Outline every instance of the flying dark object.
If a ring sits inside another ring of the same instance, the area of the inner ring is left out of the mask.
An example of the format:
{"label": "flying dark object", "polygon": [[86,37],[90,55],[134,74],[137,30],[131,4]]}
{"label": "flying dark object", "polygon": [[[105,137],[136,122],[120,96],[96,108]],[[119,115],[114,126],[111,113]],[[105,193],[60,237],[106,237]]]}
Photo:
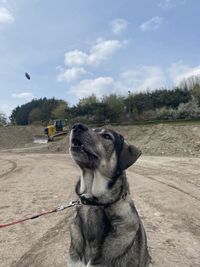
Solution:
{"label": "flying dark object", "polygon": [[31,77],[30,76],[26,71],[25,74],[25,75],[28,80],[30,80]]}

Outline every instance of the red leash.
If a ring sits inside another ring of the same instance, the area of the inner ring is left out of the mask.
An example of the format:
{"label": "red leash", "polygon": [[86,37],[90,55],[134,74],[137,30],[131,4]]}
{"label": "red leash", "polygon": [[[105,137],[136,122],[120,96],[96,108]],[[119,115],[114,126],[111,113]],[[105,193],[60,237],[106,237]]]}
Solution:
{"label": "red leash", "polygon": [[58,206],[58,207],[48,211],[37,214],[30,217],[26,217],[26,218],[11,222],[11,223],[4,224],[0,224],[0,228],[3,228],[11,226],[17,224],[30,220],[32,220],[40,217],[46,215],[50,214],[55,212],[62,211],[65,209],[75,206],[79,205],[81,204],[79,200],[74,200],[76,201],[72,201],[67,205]]}

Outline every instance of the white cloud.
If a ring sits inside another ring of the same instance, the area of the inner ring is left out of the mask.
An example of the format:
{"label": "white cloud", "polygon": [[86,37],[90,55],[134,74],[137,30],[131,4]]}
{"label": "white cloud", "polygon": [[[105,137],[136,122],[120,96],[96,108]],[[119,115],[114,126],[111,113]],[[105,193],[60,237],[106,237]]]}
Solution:
{"label": "white cloud", "polygon": [[86,74],[86,70],[84,68],[80,67],[71,67],[73,68],[64,69],[66,70],[61,69],[61,71],[57,77],[57,80],[60,81],[64,81],[68,82],[68,83],[76,80],[82,76],[82,75]]}
{"label": "white cloud", "polygon": [[163,21],[163,18],[158,16],[156,16],[154,17],[149,20],[145,22],[140,25],[140,29],[143,31],[147,31],[154,30],[154,31],[158,29],[161,25]]}
{"label": "white cloud", "polygon": [[177,85],[184,79],[186,79],[192,76],[195,76],[200,75],[200,65],[195,67],[191,67],[187,65],[182,63],[183,62],[176,62],[178,63],[173,63],[168,70],[169,75],[172,81],[175,85]]}
{"label": "white cloud", "polygon": [[98,65],[104,61],[108,60],[116,51],[126,44],[126,41],[112,40],[106,40],[98,39],[91,47],[88,54],[82,51],[78,50],[76,50],[70,51],[65,53],[64,58],[64,62],[67,67],[66,69],[60,68],[62,67],[57,67],[60,73],[58,74],[57,79],[59,81],[66,81],[69,83],[76,80],[81,79],[79,78],[87,73],[90,73],[85,70],[86,65],[88,67],[93,67]]}
{"label": "white cloud", "polygon": [[81,98],[86,97],[94,93],[96,96],[100,97],[106,94],[113,92],[114,88],[114,82],[113,78],[109,77],[99,77],[95,79],[87,79],[83,80],[75,86],[72,87],[70,91],[70,94],[74,95],[78,98]]}
{"label": "white cloud", "polygon": [[72,51],[65,53],[64,57],[64,61],[67,66],[81,66],[86,64],[88,60],[88,56],[87,54],[83,52],[78,50],[73,50],[75,51]]}
{"label": "white cloud", "polygon": [[90,51],[88,54],[79,50],[70,51],[66,53],[65,54],[65,59],[64,61],[67,66],[74,66],[93,65],[97,65],[101,63],[103,61],[109,59],[112,54],[123,46],[123,42],[121,42],[117,40],[106,40],[98,39],[95,44],[91,47]]}
{"label": "white cloud", "polygon": [[137,92],[144,91],[148,89],[154,89],[164,87],[166,84],[166,79],[165,75],[163,71],[160,67],[156,66],[143,66],[139,68],[130,69],[120,74],[118,80],[115,80],[111,77],[99,77],[95,79],[86,79],[81,81],[76,85],[71,88],[69,93],[79,98],[87,97],[93,93],[99,97],[109,94],[113,93],[122,94],[127,93],[128,90],[131,90],[133,92]]}
{"label": "white cloud", "polygon": [[165,10],[168,10],[177,6],[178,5],[182,4],[183,5],[188,1],[186,0],[160,0],[159,4],[158,5],[159,7]]}
{"label": "white cloud", "polygon": [[9,23],[14,22],[14,17],[8,9],[4,7],[0,7],[0,23]]}
{"label": "white cloud", "polygon": [[92,64],[98,64],[102,61],[106,60],[110,58],[112,54],[122,47],[123,43],[117,40],[110,40],[104,41],[101,39],[99,39],[94,46],[92,46],[90,55],[89,56],[89,63]]}
{"label": "white cloud", "polygon": [[143,66],[126,70],[120,74],[118,79],[114,80],[114,78],[110,77],[100,77],[93,79],[84,79],[74,86],[70,88],[69,93],[77,98],[81,98],[86,97],[94,93],[97,97],[101,97],[108,94],[115,93],[125,95],[129,90],[132,92],[140,92],[148,90],[152,90],[162,88],[168,86],[170,83],[174,85],[178,85],[182,79],[192,76],[196,75],[200,75],[200,66],[190,67],[179,62],[173,64],[169,67],[165,69],[159,66]]}
{"label": "white cloud", "polygon": [[120,74],[120,78],[119,79],[117,88],[122,88],[125,90],[129,89],[136,92],[144,91],[148,89],[155,89],[165,87],[171,83],[173,85],[177,85],[184,79],[186,79],[192,76],[200,75],[200,66],[191,67],[185,64],[179,63],[173,63],[169,68],[163,69],[159,66],[143,66],[136,68],[130,69]]}
{"label": "white cloud", "polygon": [[111,29],[113,34],[119,34],[124,31],[127,27],[128,26],[128,22],[126,20],[122,19],[116,19],[110,22]]}
{"label": "white cloud", "polygon": [[144,91],[148,89],[154,89],[162,87],[166,85],[166,78],[164,73],[160,66],[143,66],[139,68],[137,68],[131,69],[124,72],[120,75],[120,83],[124,84],[126,88],[128,88],[134,91]]}
{"label": "white cloud", "polygon": [[14,98],[27,100],[30,100],[34,98],[34,95],[30,92],[24,92],[20,93],[17,93],[19,94],[13,93],[12,96]]}
{"label": "white cloud", "polygon": [[158,6],[162,8],[163,9],[169,9],[176,6],[176,4],[174,0],[163,0],[159,2]]}

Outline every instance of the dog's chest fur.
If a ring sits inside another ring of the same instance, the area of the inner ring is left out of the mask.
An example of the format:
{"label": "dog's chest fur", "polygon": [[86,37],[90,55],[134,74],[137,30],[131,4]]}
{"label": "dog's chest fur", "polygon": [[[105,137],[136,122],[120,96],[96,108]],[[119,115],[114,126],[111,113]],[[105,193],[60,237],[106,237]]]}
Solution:
{"label": "dog's chest fur", "polygon": [[[99,259],[101,252],[101,248],[104,241],[104,238],[107,234],[109,230],[109,223],[102,208],[93,206],[82,206],[77,208],[77,214],[75,219],[75,223],[71,226],[71,233],[75,242],[76,252],[78,247],[78,249],[83,255],[82,263],[84,263],[86,267],[89,262],[93,264],[98,264],[97,260]],[[74,258],[75,262],[79,256],[77,253]],[[73,248],[73,243],[72,246]]]}
{"label": "dog's chest fur", "polygon": [[89,206],[83,206],[79,208],[77,212],[80,217],[82,221],[82,232],[84,236],[84,237],[89,243],[94,241],[95,238],[98,241],[95,243],[101,242],[103,236],[106,229],[104,229],[106,226],[105,220],[106,218],[103,209],[99,208],[101,207]]}
{"label": "dog's chest fur", "polygon": [[81,175],[80,180],[80,187],[79,192],[80,194],[85,193],[91,193],[92,195],[97,197],[103,194],[107,191],[108,181],[108,179],[107,179],[98,172],[95,173],[95,175],[88,172],[86,176]]}

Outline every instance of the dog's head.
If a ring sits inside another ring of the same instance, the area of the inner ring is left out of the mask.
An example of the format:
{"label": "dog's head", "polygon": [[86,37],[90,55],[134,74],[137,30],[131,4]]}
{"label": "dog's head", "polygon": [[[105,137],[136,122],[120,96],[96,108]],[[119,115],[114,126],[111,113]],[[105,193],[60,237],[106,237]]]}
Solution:
{"label": "dog's head", "polygon": [[117,173],[121,172],[133,164],[138,158],[141,155],[141,151],[134,146],[127,143],[121,135],[112,130],[99,128],[95,129],[90,129],[86,126],[82,124],[78,123],[74,125],[70,135],[70,152],[73,158],[78,165],[82,169],[98,170],[101,175],[111,178],[117,174]]}

